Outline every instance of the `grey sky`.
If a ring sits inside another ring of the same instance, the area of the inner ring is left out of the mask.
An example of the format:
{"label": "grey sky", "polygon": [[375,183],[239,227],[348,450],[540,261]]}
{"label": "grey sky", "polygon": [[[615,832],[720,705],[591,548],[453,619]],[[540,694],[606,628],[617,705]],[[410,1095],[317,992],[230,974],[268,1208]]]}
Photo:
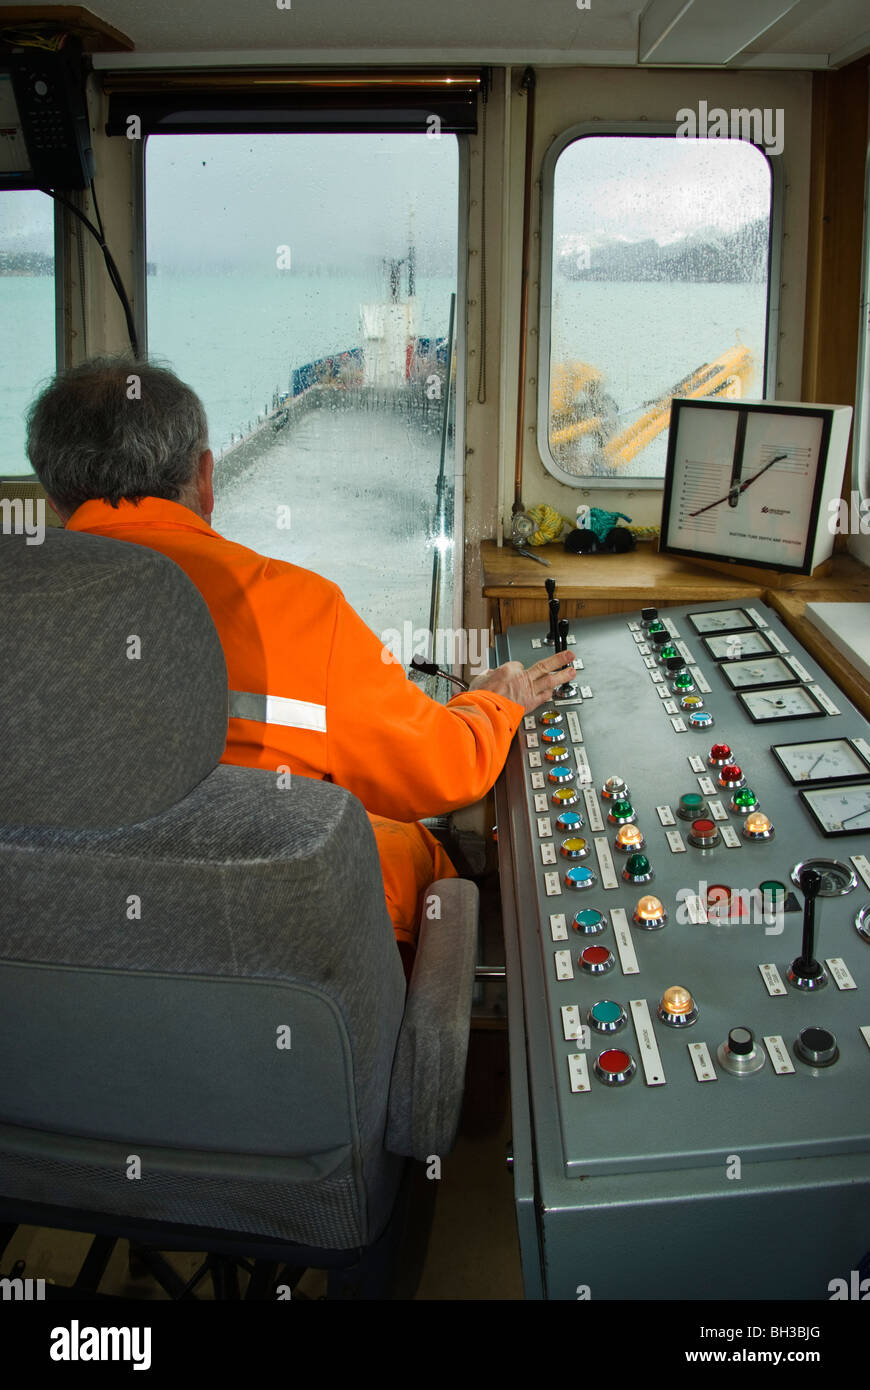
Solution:
{"label": "grey sky", "polygon": [[455,199],[442,197],[444,185],[455,188],[458,175],[458,148],[453,136],[323,135],[217,135],[150,137],[147,148],[148,258],[162,266],[220,264],[226,256],[237,266],[274,267],[276,246],[290,245],[293,267],[308,273],[337,266],[353,270],[374,258],[405,256],[412,214],[422,272],[455,273],[456,220]]}

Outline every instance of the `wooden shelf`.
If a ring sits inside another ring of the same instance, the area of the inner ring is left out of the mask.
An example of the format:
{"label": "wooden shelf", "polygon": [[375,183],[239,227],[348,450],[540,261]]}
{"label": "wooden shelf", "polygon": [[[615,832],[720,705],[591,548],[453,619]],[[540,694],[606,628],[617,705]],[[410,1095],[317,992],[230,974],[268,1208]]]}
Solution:
{"label": "wooden shelf", "polygon": [[133,41],[120,31],[83,7],[71,5],[45,5],[19,6],[0,6],[0,40],[4,27],[24,30],[47,27],[56,32],[65,32],[81,39],[83,51],[88,53],[127,52],[135,48]]}

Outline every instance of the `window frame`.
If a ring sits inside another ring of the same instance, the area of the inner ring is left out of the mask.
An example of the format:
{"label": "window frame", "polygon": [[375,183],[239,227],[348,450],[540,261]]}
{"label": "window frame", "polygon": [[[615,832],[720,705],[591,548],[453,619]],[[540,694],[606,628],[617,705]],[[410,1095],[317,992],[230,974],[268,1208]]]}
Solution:
{"label": "window frame", "polygon": [[[52,198],[53,212],[52,234],[53,238],[54,324],[55,361],[53,375],[64,370],[67,365],[65,252],[67,214],[62,205]],[[28,459],[28,472],[9,474],[0,471],[0,483],[12,484],[38,481]],[[1,192],[13,193],[26,190],[6,189]]]}
{"label": "window frame", "polygon": [[[553,229],[555,172],[559,158],[567,147],[581,138],[614,136],[676,137],[677,121],[665,122],[593,120],[574,124],[559,134],[548,147],[542,163],[541,180],[539,327],[537,413],[537,447],[543,467],[558,481],[575,488],[627,491],[663,489],[664,478],[647,476],[601,477],[568,473],[554,458],[549,443],[550,423],[552,304],[554,269]],[[754,145],[767,161],[771,174],[771,207],[768,249],[768,292],[765,337],[765,361],[763,399],[776,399],[777,365],[779,334],[783,225],[783,198],[784,176],[781,155],[770,156],[762,145]]]}
{"label": "window frame", "polygon": [[[454,465],[452,475],[454,491],[452,626],[457,631],[463,627],[465,572],[465,532],[467,368],[467,313],[471,161],[469,135],[455,132],[447,137],[457,141],[457,241],[456,310],[454,325],[454,350],[456,365],[453,411],[453,437]],[[148,321],[146,244],[147,206],[146,171],[146,136],[135,143],[133,154],[134,280],[135,303],[134,320],[142,354],[148,356]],[[332,132],[323,132],[325,139]]]}
{"label": "window frame", "polygon": [[[852,443],[851,490],[856,493],[860,504],[870,499],[870,142],[868,145],[865,166],[865,186],[862,266],[859,301],[859,323],[855,403]],[[870,539],[860,534],[849,537],[849,551],[865,564],[870,565]]]}

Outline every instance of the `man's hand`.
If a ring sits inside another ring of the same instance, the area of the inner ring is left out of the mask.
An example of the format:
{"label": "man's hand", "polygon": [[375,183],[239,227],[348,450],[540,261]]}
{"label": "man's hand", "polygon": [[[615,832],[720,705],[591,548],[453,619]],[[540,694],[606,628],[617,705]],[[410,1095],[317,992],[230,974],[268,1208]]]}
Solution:
{"label": "man's hand", "polygon": [[530,713],[551,699],[555,689],[570,680],[574,672],[572,652],[553,653],[525,670],[519,661],[510,661],[474,679],[469,686],[473,690],[488,690],[505,696],[523,706],[526,713]]}

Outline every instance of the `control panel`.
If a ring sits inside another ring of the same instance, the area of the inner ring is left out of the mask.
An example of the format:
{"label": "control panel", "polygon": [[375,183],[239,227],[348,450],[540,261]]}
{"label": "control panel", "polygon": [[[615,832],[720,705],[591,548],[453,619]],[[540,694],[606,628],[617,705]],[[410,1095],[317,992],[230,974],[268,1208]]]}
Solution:
{"label": "control panel", "polygon": [[[569,635],[550,591],[550,622],[514,627],[497,640],[496,657],[529,665],[554,647],[574,651],[575,678],[522,724],[499,789],[500,847],[508,833],[502,868],[505,901],[515,903],[517,962],[522,978],[532,1134],[538,1134],[537,1187],[545,1186],[545,1169],[560,1182],[559,1203],[594,1201],[594,1178],[641,1177],[637,1201],[654,1174],[667,1175],[668,1193],[689,1195],[692,1171],[706,1192],[733,1199],[751,1185],[741,1181],[797,1160],[861,1155],[870,1173],[870,726],[763,603],[692,605],[584,620]],[[657,1292],[621,1294],[611,1287],[606,1296],[670,1297],[665,1276]],[[742,1175],[737,1182],[725,1177],[729,1155]],[[796,1286],[791,1296],[812,1296],[813,1284]],[[610,1203],[627,1188],[607,1186]],[[870,1217],[861,1252],[870,1250]]]}

